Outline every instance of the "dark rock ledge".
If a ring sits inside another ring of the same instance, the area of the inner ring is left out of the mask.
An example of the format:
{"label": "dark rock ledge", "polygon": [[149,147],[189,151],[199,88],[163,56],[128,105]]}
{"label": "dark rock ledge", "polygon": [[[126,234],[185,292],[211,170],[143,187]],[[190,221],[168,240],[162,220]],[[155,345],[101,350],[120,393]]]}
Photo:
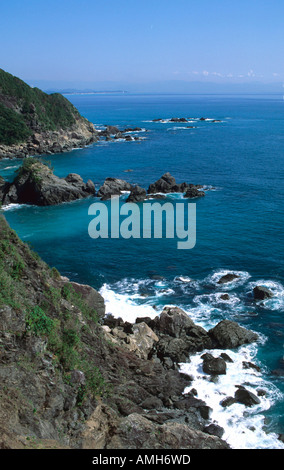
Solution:
{"label": "dark rock ledge", "polygon": [[30,156],[68,152],[75,148],[83,148],[96,142],[99,140],[99,134],[94,128],[93,124],[84,119],[76,121],[76,124],[67,129],[61,129],[54,131],[43,131],[37,130],[24,142],[18,144],[6,145],[0,143],[0,158],[19,158],[21,159]]}
{"label": "dark rock ledge", "polygon": [[148,190],[121,179],[110,177],[106,178],[102,186],[96,191],[94,183],[89,179],[85,184],[79,175],[73,173],[68,175],[64,178],[57,177],[49,167],[33,157],[28,157],[23,160],[23,164],[18,171],[17,175],[11,184],[0,177],[0,204],[7,205],[11,203],[41,205],[53,205],[93,196],[99,197],[102,200],[107,200],[114,196],[119,196],[124,192],[130,192],[126,202],[130,202],[135,203],[154,198],[159,199],[165,198],[166,194],[178,192],[183,193],[185,198],[196,198],[205,196],[205,192],[201,190],[204,186],[185,183],[177,184],[175,178],[170,175],[170,173],[166,173],[158,180],[149,186]]}
{"label": "dark rock ledge", "polygon": [[221,120],[217,119],[211,119],[203,117],[197,119],[195,118],[176,117],[173,117],[169,119],[156,118],[151,121],[154,122],[163,122],[182,123],[186,123],[193,120],[191,119],[193,119],[197,121],[206,121],[214,123],[221,122]]}
{"label": "dark rock ledge", "polygon": [[145,132],[147,131],[139,127],[119,129],[119,128],[115,126],[107,125],[104,130],[98,131],[99,138],[105,138],[106,141],[114,141],[120,139],[122,139],[126,141],[137,141],[141,140],[141,137],[136,135],[136,134],[141,132]]}
{"label": "dark rock ledge", "polygon": [[118,139],[122,139],[126,141],[140,141],[141,137],[136,134],[144,130],[138,127],[134,128],[126,128],[120,131],[117,127],[111,126],[107,126],[103,131],[96,130],[93,124],[82,118],[82,119],[68,129],[61,129],[54,131],[42,131],[38,130],[31,135],[26,141],[18,144],[6,145],[0,143],[0,159],[5,158],[17,158],[22,159],[29,156],[45,155],[69,152],[75,148],[83,148],[88,146],[101,140],[114,141]]}
{"label": "dark rock ledge", "polygon": [[89,179],[85,184],[79,175],[72,173],[63,178],[57,177],[47,165],[43,164],[32,157],[28,157],[24,162],[13,182],[9,183],[0,178],[0,202],[4,205],[13,203],[24,204],[30,204],[42,206],[53,205],[93,196],[95,193],[95,187],[93,182]]}
{"label": "dark rock ledge", "polygon": [[98,191],[97,196],[105,200],[110,198],[115,195],[120,196],[124,190],[130,192],[126,202],[138,202],[155,197],[156,198],[164,198],[166,194],[175,193],[184,193],[184,198],[196,198],[205,196],[204,186],[200,185],[189,184],[185,182],[177,184],[175,178],[168,172],[154,183],[150,184],[147,190],[137,185],[133,185],[123,180],[115,178],[107,178]]}
{"label": "dark rock ledge", "polygon": [[[233,322],[229,321],[221,322],[208,332],[194,323],[184,311],[177,307],[165,307],[159,316],[153,319],[146,317],[137,319],[135,324],[125,322],[120,318],[115,318],[111,315],[106,316],[102,327],[107,339],[117,345],[127,349],[141,359],[147,361],[155,367],[161,367],[171,375],[179,371],[179,363],[190,361],[190,355],[205,349],[227,348],[229,343],[234,348],[258,339],[257,335]],[[162,392],[163,388],[157,386],[155,396],[149,396],[145,391],[145,381],[139,379],[139,385],[143,387],[144,393],[139,389],[139,398],[135,389],[135,402],[141,412],[136,409],[135,424],[143,429],[146,424],[141,417],[145,418],[152,423],[163,425],[177,422],[185,424],[200,432],[221,438],[224,432],[222,428],[210,421],[211,409],[203,400],[198,399],[198,391],[193,389],[188,393],[182,395],[170,388],[173,386],[170,380],[166,394]],[[227,353],[223,353],[216,359],[210,354],[206,353],[202,356],[204,374],[214,379],[217,375],[226,374],[227,363],[233,362]],[[252,406],[259,403],[259,398],[241,386],[237,385],[238,390],[230,403],[241,403],[247,406]],[[176,383],[183,379],[189,388],[191,377],[180,373]],[[134,392],[132,388],[122,391],[131,400]],[[131,406],[123,411],[128,415],[133,410]],[[129,426],[134,418],[131,413],[128,420]],[[148,381],[147,392],[151,390],[150,382]],[[256,367],[252,363],[243,367]],[[156,377],[154,381],[158,382],[160,378]],[[138,377],[142,372],[137,370]],[[149,422],[147,428],[151,429]]]}

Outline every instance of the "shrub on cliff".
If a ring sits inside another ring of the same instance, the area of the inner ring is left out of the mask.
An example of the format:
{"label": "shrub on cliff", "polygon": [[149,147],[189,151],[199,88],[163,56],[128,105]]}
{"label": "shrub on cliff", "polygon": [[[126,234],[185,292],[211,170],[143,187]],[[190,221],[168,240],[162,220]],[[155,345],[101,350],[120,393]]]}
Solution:
{"label": "shrub on cliff", "polygon": [[31,135],[31,132],[27,126],[25,122],[23,117],[19,114],[0,103],[0,142],[7,145],[11,145],[19,142],[24,141]]}

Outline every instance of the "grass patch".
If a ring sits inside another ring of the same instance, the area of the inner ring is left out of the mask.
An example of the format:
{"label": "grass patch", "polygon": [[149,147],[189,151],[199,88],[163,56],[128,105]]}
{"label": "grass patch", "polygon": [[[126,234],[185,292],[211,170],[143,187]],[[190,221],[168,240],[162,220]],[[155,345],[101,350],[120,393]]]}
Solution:
{"label": "grass patch", "polygon": [[49,335],[54,327],[54,322],[39,306],[35,306],[34,308],[27,312],[26,316],[26,320],[27,330],[32,332],[36,335]]}

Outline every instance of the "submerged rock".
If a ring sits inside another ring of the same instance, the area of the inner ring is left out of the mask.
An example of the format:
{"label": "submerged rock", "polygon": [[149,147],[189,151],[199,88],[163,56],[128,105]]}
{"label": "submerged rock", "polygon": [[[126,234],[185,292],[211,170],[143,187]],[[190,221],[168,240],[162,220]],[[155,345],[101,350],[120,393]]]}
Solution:
{"label": "submerged rock", "polygon": [[226,300],[230,300],[230,296],[227,294],[222,294],[221,296],[220,294],[220,299],[223,300],[228,301]]}

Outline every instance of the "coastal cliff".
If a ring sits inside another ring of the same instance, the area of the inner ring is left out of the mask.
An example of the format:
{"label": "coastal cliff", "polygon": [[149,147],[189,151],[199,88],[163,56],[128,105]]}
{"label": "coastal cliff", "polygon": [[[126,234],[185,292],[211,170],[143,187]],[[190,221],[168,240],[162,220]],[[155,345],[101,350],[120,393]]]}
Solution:
{"label": "coastal cliff", "polygon": [[[256,335],[233,322],[221,323],[208,332],[196,325],[180,308],[167,307],[153,320],[142,318],[131,324],[105,314],[104,298],[91,287],[70,281],[45,263],[11,230],[4,217],[0,216],[0,428],[0,448],[12,449],[19,448],[151,449],[205,449],[225,449],[230,447],[222,439],[223,429],[210,421],[211,410],[204,401],[199,399],[195,390],[183,395],[186,387],[190,386],[191,377],[179,372],[178,363],[189,358],[190,354],[207,348],[222,347],[222,341],[234,338],[233,347],[258,340]],[[204,374],[225,374],[226,357],[213,359],[204,355]]]}
{"label": "coastal cliff", "polygon": [[98,134],[92,123],[80,115],[77,109],[64,97],[60,93],[47,94],[37,88],[33,88],[18,78],[0,69],[0,158],[22,158],[28,155],[36,155],[46,153],[55,153],[69,151],[73,148],[85,146],[98,140]]}

